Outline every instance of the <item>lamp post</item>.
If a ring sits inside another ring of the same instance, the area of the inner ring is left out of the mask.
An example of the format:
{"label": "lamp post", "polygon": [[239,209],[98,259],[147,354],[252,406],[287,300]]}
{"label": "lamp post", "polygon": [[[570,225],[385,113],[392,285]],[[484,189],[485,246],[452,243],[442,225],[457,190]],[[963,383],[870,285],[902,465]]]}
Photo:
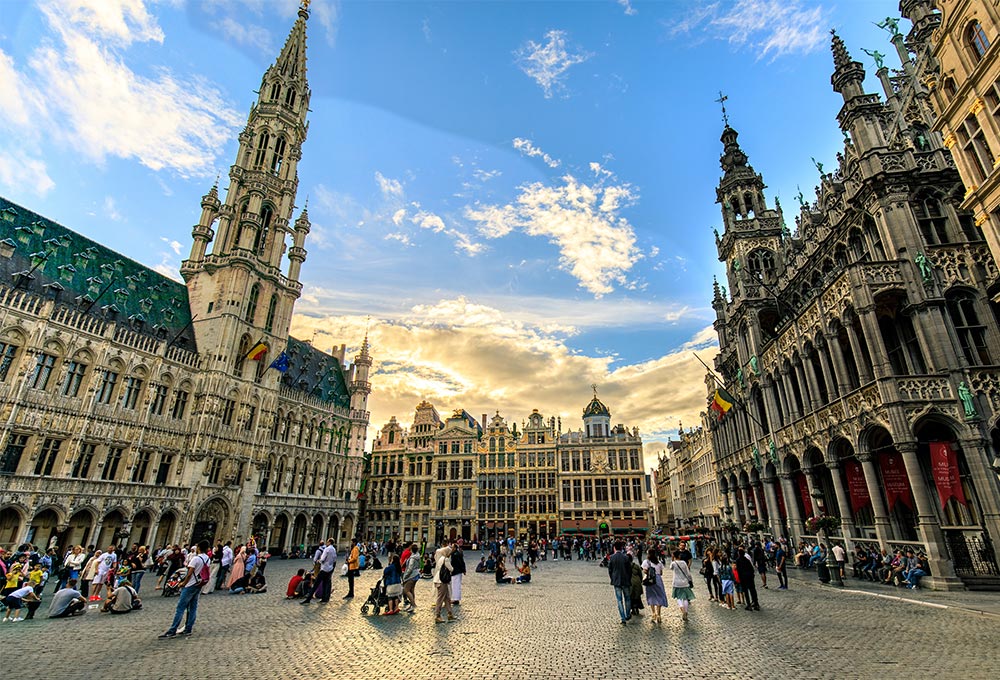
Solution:
{"label": "lamp post", "polygon": [[[834,557],[832,547],[832,538],[824,527],[817,530],[817,537],[819,541],[825,536],[827,544],[826,565],[829,572],[830,580],[830,585],[837,587],[844,587],[844,583],[841,577],[839,567]],[[821,517],[825,517],[824,500],[824,495],[820,489],[816,488],[811,496],[816,500],[816,506],[819,511]]]}

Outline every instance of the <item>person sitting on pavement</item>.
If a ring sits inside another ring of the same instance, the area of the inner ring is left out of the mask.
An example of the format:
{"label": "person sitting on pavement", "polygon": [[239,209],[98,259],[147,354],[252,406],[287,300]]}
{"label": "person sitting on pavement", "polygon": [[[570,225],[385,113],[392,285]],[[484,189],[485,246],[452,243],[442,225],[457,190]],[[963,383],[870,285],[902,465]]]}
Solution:
{"label": "person sitting on pavement", "polygon": [[304,580],[305,569],[300,568],[295,575],[292,576],[288,584],[286,591],[286,599],[293,599],[302,597],[304,595],[302,587]]}
{"label": "person sitting on pavement", "polygon": [[250,577],[244,592],[247,594],[267,593],[266,579],[262,570],[258,569]]}
{"label": "person sitting on pavement", "polygon": [[101,611],[113,614],[127,614],[142,607],[141,601],[129,580],[124,580],[114,590],[108,599],[102,606]]}
{"label": "person sitting on pavement", "polygon": [[487,572],[487,567],[486,556],[482,556],[480,561],[475,568],[475,573],[483,573]]}
{"label": "person sitting on pavement", "polygon": [[87,606],[87,600],[77,588],[77,579],[71,578],[67,580],[66,587],[59,590],[53,595],[48,612],[48,618],[64,618],[85,613]]}
{"label": "person sitting on pavement", "polygon": [[520,574],[516,579],[516,583],[521,584],[531,583],[531,570],[529,561],[525,560],[522,565],[518,570]]}
{"label": "person sitting on pavement", "polygon": [[498,561],[495,570],[496,584],[509,584],[514,582],[513,578],[507,577],[506,574],[506,569],[503,561]]}

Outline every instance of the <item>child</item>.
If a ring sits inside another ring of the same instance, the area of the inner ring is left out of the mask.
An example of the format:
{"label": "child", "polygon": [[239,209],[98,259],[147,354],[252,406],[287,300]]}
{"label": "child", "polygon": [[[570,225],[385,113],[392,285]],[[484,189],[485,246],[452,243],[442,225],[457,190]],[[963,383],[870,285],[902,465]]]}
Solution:
{"label": "child", "polygon": [[721,558],[721,564],[719,576],[721,581],[721,590],[725,605],[730,610],[735,609],[734,596],[735,587],[734,586],[734,572],[727,556],[723,555]]}
{"label": "child", "polygon": [[40,602],[40,598],[36,595],[31,585],[24,585],[11,593],[3,599],[3,603],[8,609],[7,614],[3,620],[5,622],[19,622],[24,619],[20,615],[20,611],[26,602],[30,603],[35,602]]}

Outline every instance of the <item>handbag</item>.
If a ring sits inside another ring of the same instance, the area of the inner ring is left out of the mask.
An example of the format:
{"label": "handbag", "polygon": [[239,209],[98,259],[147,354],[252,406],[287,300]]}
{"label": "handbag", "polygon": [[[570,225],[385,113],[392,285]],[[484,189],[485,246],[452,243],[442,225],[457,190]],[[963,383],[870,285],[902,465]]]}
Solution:
{"label": "handbag", "polygon": [[642,581],[642,585],[647,586],[651,586],[656,585],[656,572],[652,569],[648,569]]}

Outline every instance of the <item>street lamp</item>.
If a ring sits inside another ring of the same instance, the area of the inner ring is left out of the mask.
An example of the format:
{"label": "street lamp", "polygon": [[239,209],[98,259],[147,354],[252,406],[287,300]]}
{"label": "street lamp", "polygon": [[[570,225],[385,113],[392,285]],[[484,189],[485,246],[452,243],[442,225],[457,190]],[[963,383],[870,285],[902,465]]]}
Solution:
{"label": "street lamp", "polygon": [[[832,547],[832,538],[824,527],[817,530],[817,539],[820,540],[824,535],[828,545],[826,559],[826,565],[829,572],[830,580],[830,584],[836,587],[844,587],[844,583],[841,577],[839,567],[834,557]],[[816,488],[811,495],[816,501],[816,505],[821,517],[825,516],[824,503],[824,496],[821,490]]]}

